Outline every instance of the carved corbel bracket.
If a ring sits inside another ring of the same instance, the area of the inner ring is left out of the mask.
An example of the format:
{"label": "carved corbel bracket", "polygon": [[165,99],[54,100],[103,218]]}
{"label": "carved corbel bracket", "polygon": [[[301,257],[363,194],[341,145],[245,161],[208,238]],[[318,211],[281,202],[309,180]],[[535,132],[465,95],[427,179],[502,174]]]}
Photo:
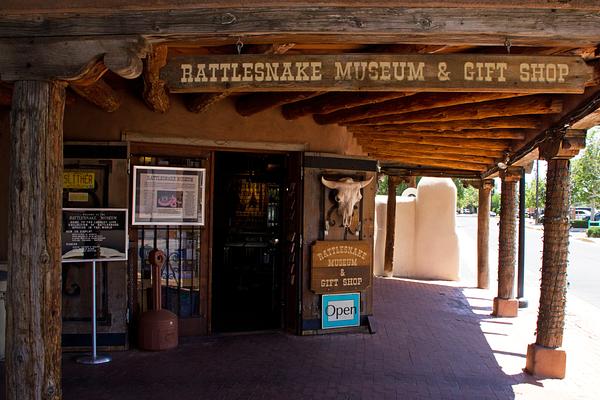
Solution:
{"label": "carved corbel bracket", "polygon": [[549,140],[541,144],[539,147],[540,158],[545,160],[558,159],[570,159],[574,157],[585,147],[586,141],[586,130],[570,129],[561,137]]}
{"label": "carved corbel bracket", "polygon": [[167,64],[168,48],[165,44],[155,46],[149,51],[145,62],[146,66],[144,70],[144,83],[143,98],[148,107],[153,111],[163,113],[169,109],[170,105],[170,101],[168,92],[165,86],[165,81],[160,78],[160,70]]}
{"label": "carved corbel bracket", "polygon": [[76,93],[90,102],[96,105],[103,110],[107,112],[114,112],[121,106],[121,99],[117,94],[102,78],[108,69],[101,57],[99,57],[92,61],[82,70],[78,76],[69,79],[64,81],[69,83],[71,89]]}
{"label": "carved corbel bracket", "polygon": [[470,180],[462,180],[463,186],[468,187],[466,186],[470,186],[476,189],[490,191],[494,188],[494,181],[491,179],[486,179],[480,180],[472,179],[474,180],[468,179]]}
{"label": "carved corbel bracket", "polygon": [[500,177],[503,181],[512,182],[518,181],[520,180],[523,173],[523,168],[521,167],[508,167],[507,169],[503,170],[501,170],[499,175]]}

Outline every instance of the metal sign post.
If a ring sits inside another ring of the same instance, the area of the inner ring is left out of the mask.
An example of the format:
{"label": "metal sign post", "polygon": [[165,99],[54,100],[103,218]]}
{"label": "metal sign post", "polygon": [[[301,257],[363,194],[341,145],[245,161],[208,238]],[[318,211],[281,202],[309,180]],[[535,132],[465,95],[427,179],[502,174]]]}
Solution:
{"label": "metal sign post", "polygon": [[102,355],[98,356],[97,353],[96,316],[96,261],[92,261],[92,356],[87,356],[81,357],[76,360],[78,363],[85,364],[100,364],[107,363],[111,361],[111,357],[107,355]]}
{"label": "metal sign post", "polygon": [[83,364],[100,364],[110,362],[112,358],[105,355],[97,356],[97,336],[96,281],[96,262],[127,261],[128,241],[127,229],[128,213],[127,209],[95,208],[90,209],[82,208],[64,208],[62,222],[62,263],[75,262],[80,263],[92,261],[92,355],[78,358],[77,362]]}

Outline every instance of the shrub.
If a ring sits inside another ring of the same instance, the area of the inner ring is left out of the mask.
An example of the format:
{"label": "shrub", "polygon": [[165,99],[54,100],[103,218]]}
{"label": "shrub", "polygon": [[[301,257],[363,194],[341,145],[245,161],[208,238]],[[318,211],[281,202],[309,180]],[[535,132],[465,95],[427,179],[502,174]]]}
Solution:
{"label": "shrub", "polygon": [[590,227],[587,231],[587,236],[589,237],[600,238],[600,227]]}
{"label": "shrub", "polygon": [[574,228],[588,228],[588,221],[582,220],[572,220],[571,223],[571,227]]}

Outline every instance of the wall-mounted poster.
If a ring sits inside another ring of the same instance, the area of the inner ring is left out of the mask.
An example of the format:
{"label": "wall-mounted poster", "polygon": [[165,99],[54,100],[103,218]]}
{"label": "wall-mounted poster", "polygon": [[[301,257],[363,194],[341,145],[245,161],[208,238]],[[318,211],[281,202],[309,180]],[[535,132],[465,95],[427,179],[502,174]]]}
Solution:
{"label": "wall-mounted poster", "polygon": [[127,209],[112,209],[94,208],[90,209],[80,208],[63,208],[62,219],[62,262],[112,261],[127,261],[127,247],[128,243],[127,232]]}
{"label": "wall-mounted poster", "polygon": [[134,166],[132,224],[137,225],[204,225],[205,168],[152,167]]}

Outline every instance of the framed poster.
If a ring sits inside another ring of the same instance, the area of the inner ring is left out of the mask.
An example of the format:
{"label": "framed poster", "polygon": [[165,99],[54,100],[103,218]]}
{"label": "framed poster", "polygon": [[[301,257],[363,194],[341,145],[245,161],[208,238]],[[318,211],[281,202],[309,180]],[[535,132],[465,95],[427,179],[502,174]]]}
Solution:
{"label": "framed poster", "polygon": [[62,262],[121,261],[127,261],[128,235],[127,222],[128,218],[127,209],[97,208],[63,208],[62,217]]}
{"label": "framed poster", "polygon": [[201,168],[151,167],[141,166],[134,166],[132,216],[132,225],[204,225],[205,183],[206,170]]}

